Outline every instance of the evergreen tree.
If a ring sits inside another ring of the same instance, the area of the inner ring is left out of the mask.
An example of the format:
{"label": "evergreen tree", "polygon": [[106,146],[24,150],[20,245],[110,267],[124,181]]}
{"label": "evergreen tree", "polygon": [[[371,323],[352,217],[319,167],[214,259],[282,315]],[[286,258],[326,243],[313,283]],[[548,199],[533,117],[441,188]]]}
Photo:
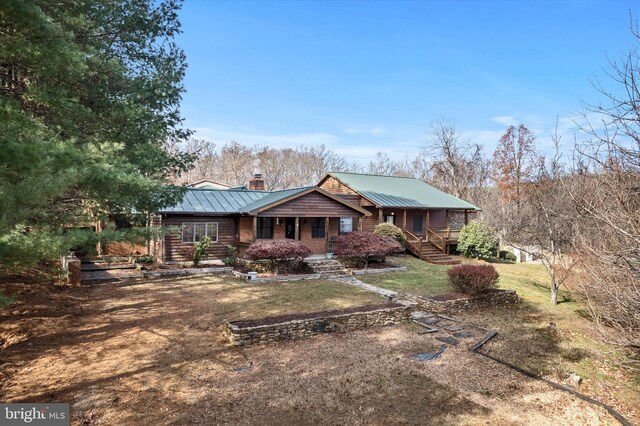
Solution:
{"label": "evergreen tree", "polygon": [[[174,0],[159,3],[151,0],[61,0],[54,2],[43,0],[7,0],[0,4],[0,267],[20,267],[57,256],[74,245],[96,240],[91,230],[63,232],[63,228],[86,226],[115,214],[134,218],[180,199],[183,189],[166,185],[167,179],[188,169],[192,160],[189,155],[168,152],[164,146],[188,139],[190,132],[183,128],[179,107],[186,64],[184,53],[172,40],[180,30],[177,12],[181,4]],[[100,238],[114,238],[114,234],[104,234]]]}

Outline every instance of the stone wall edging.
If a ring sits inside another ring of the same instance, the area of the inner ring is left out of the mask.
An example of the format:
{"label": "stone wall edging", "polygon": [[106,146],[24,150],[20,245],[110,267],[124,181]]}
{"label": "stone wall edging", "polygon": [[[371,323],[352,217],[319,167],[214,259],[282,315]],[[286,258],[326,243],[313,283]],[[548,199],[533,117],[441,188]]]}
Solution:
{"label": "stone wall edging", "polygon": [[369,269],[355,270],[351,271],[351,275],[360,275],[375,274],[382,273],[397,272],[401,272],[408,271],[408,267],[404,266],[399,266],[397,267],[386,268],[378,269]]}
{"label": "stone wall edging", "polygon": [[144,278],[160,277],[167,276],[184,276],[193,275],[214,274],[218,274],[231,273],[233,269],[230,267],[213,267],[209,268],[195,268],[172,270],[163,270],[147,271],[143,271]]}
{"label": "stone wall edging", "polygon": [[239,327],[232,321],[224,320],[224,334],[231,343],[237,346],[244,346],[254,344],[263,344],[276,341],[299,339],[323,333],[354,331],[374,326],[393,325],[409,321],[411,309],[403,306],[380,308],[370,311],[347,313],[332,315],[319,315],[318,317],[285,321],[274,324],[267,324],[249,327]]}
{"label": "stone wall edging", "polygon": [[[411,299],[416,301],[419,309],[439,314],[454,313],[459,313],[470,310],[495,307],[505,305],[519,303],[519,298],[515,290],[495,289],[483,295],[450,300],[437,300],[427,297],[412,295]],[[400,299],[407,295],[399,295]]]}

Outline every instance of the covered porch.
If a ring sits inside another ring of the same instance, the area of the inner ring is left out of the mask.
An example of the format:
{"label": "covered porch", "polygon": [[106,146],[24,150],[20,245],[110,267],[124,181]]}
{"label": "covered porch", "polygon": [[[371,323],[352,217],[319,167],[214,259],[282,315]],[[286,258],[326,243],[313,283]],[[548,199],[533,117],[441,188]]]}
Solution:
{"label": "covered porch", "polygon": [[313,212],[303,215],[287,215],[275,216],[262,215],[250,217],[239,217],[239,223],[238,248],[241,253],[255,241],[264,240],[287,239],[299,241],[311,249],[312,253],[317,255],[329,253],[333,253],[336,247],[338,236],[344,233],[362,229],[362,216],[342,216],[336,215],[312,216]]}
{"label": "covered porch", "polygon": [[387,222],[392,223],[403,230],[413,250],[421,257],[423,245],[434,246],[440,253],[448,253],[450,246],[457,244],[461,229],[475,217],[477,211],[468,209],[398,209],[378,208],[378,223]]}

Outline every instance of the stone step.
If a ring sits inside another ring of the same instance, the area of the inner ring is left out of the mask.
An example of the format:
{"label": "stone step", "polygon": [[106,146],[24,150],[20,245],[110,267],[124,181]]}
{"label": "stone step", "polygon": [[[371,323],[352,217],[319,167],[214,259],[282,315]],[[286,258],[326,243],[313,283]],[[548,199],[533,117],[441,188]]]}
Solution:
{"label": "stone step", "polygon": [[134,269],[137,267],[134,265],[129,263],[123,264],[91,263],[81,263],[81,271],[97,271],[101,270],[124,269]]}

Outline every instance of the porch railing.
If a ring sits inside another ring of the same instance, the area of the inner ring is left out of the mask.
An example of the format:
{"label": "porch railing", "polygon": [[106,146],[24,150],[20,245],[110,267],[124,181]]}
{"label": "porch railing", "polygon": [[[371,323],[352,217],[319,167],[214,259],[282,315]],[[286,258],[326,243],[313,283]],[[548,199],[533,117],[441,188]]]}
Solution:
{"label": "porch railing", "polygon": [[445,237],[440,235],[433,230],[431,229],[427,229],[427,241],[439,249],[440,251],[445,252],[446,250],[446,243],[447,241]]}
{"label": "porch railing", "polygon": [[406,248],[420,258],[422,258],[423,248],[423,243],[422,239],[409,231],[405,229],[401,229],[407,238],[406,245],[405,243]]}

